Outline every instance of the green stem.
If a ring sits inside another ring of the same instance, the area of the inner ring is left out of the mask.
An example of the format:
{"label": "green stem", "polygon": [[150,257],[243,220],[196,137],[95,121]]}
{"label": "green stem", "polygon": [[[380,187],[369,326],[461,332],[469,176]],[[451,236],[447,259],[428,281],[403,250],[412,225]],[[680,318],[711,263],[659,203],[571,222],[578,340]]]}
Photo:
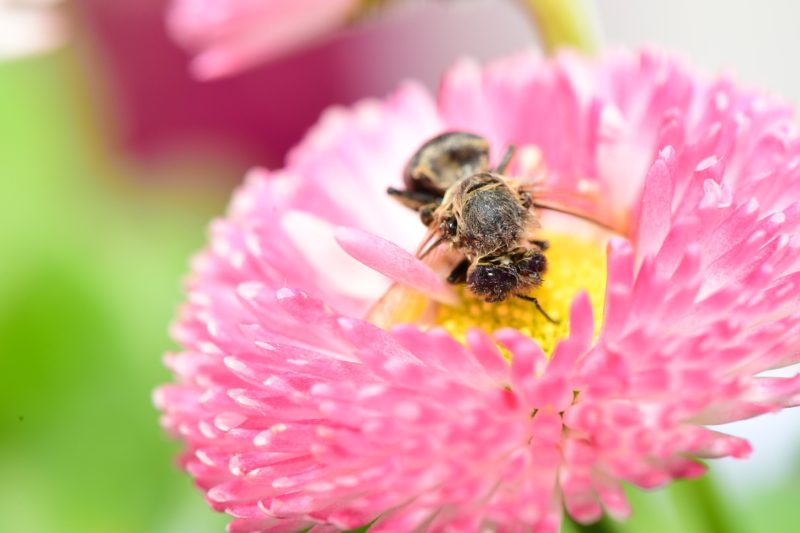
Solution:
{"label": "green stem", "polygon": [[594,53],[599,48],[600,34],[596,18],[593,12],[592,0],[520,0],[521,5],[529,12],[537,26],[543,46],[547,52],[551,53],[561,47],[571,47],[587,53]]}
{"label": "green stem", "polygon": [[391,4],[396,3],[392,0],[358,0],[355,4],[350,18],[350,22],[356,22],[370,17],[387,8]]}
{"label": "green stem", "polygon": [[599,521],[588,525],[583,525],[579,524],[573,520],[565,512],[564,523],[561,529],[562,533],[579,533],[583,532],[592,533],[614,533],[616,530],[613,525],[613,524],[608,518],[604,517]]}
{"label": "green stem", "polygon": [[698,530],[719,533],[737,533],[737,528],[731,523],[730,514],[725,507],[713,481],[708,474],[698,479],[677,483],[669,490],[678,513],[685,517],[693,515],[694,522],[698,524]]}

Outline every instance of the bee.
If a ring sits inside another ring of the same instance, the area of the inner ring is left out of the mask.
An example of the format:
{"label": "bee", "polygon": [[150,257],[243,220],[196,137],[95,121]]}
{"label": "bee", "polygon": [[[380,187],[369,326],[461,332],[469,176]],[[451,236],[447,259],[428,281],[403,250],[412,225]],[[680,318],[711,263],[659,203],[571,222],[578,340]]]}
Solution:
{"label": "bee", "polygon": [[448,132],[433,138],[422,145],[410,159],[405,168],[403,175],[405,190],[400,190],[390,187],[387,191],[389,195],[420,214],[422,222],[427,226],[431,225],[434,210],[438,207],[449,188],[464,177],[489,169],[489,142],[482,137],[471,133],[461,132]]}
{"label": "bee", "polygon": [[527,293],[541,285],[547,269],[546,251],[550,243],[535,236],[541,226],[535,208],[548,209],[586,218],[582,215],[536,201],[530,186],[503,174],[514,154],[514,146],[509,147],[496,168],[491,168],[489,162],[489,143],[485,138],[468,132],[447,132],[424,143],[410,159],[404,171],[404,190],[388,188],[388,194],[406,206],[417,211],[423,224],[428,227],[428,234],[416,255],[422,260],[441,245],[447,245],[459,258],[447,277],[450,284],[465,284],[472,293],[489,303],[498,302],[514,297],[531,302],[548,321],[558,323],[542,307],[536,298]]}

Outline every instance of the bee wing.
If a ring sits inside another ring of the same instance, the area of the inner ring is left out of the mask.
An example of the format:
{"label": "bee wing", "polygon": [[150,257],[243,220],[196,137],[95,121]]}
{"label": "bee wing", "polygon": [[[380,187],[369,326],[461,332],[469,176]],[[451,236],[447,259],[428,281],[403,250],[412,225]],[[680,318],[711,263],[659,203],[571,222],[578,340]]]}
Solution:
{"label": "bee wing", "polygon": [[[437,306],[439,302],[430,295],[402,283],[395,282],[372,307],[367,314],[367,320],[380,327],[387,328],[400,323],[432,324],[435,320]],[[445,279],[457,264],[462,260],[463,256],[443,246],[428,247],[429,252],[421,257],[421,261],[431,268],[441,279]],[[428,234],[418,249],[425,250],[426,245],[436,238]],[[420,251],[416,256],[420,257]]]}
{"label": "bee wing", "polygon": [[586,193],[574,191],[561,191],[550,189],[541,185],[531,184],[523,184],[519,186],[520,192],[527,192],[533,199],[533,207],[542,210],[560,213],[584,220],[608,231],[619,234],[627,234],[627,222],[614,217],[600,198],[599,194],[590,192]]}

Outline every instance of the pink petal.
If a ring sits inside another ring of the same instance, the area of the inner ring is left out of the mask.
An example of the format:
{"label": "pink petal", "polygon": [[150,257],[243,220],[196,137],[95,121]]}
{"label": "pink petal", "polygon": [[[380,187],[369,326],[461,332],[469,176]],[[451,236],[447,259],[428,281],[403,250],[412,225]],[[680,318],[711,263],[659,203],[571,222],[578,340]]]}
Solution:
{"label": "pink petal", "polygon": [[418,290],[444,303],[457,303],[457,298],[451,289],[438,277],[436,273],[421,261],[398,246],[373,234],[358,229],[341,227],[336,229],[336,240],[348,254],[365,265],[398,282]]}

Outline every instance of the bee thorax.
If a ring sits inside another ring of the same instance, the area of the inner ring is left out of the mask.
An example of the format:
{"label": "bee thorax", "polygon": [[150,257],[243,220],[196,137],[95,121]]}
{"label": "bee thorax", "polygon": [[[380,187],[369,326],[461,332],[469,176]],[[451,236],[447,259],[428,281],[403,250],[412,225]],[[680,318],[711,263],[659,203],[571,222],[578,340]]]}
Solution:
{"label": "bee thorax", "polygon": [[525,232],[527,212],[507,191],[501,188],[496,188],[477,192],[470,196],[464,204],[461,213],[461,238],[472,253],[478,256],[489,254],[499,250],[507,250],[516,247]]}

